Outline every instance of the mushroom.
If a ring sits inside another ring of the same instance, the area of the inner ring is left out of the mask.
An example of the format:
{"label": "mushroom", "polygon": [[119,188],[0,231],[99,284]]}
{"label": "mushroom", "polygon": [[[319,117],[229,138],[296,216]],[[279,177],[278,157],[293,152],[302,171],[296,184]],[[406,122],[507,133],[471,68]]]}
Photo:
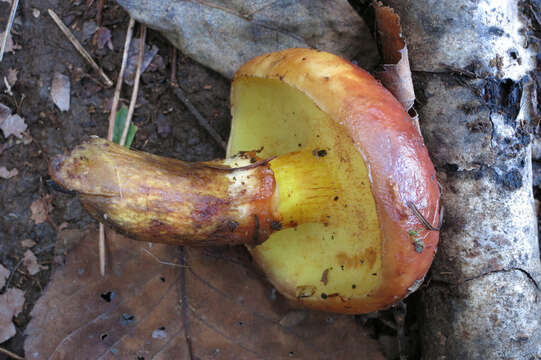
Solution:
{"label": "mushroom", "polygon": [[389,306],[411,293],[422,281],[434,257],[439,235],[432,225],[439,220],[439,190],[434,168],[422,139],[408,115],[397,100],[366,72],[347,61],[329,53],[306,49],[288,49],[257,57],[242,66],[234,77],[231,90],[232,126],[225,160],[191,163],[130,150],[96,137],[77,147],[67,156],[57,156],[50,163],[50,176],[61,186],[77,192],[85,208],[97,219],[136,239],[194,246],[245,244],[277,290],[285,296],[313,309],[352,314],[372,312]]}

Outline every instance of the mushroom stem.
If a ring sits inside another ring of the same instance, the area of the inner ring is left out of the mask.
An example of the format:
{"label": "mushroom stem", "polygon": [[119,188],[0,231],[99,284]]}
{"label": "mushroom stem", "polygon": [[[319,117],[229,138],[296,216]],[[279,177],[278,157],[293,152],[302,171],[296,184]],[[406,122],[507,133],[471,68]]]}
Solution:
{"label": "mushroom stem", "polygon": [[329,209],[335,205],[339,192],[339,185],[335,183],[335,177],[329,164],[331,156],[324,149],[309,149],[283,155],[278,157],[270,162],[270,167],[274,173],[279,195],[278,212],[281,216],[283,228],[293,227],[305,223],[316,223],[328,224],[330,220]]}
{"label": "mushroom stem", "polygon": [[[266,240],[272,232],[306,222],[324,222],[322,207],[332,201],[332,184],[326,180],[325,158],[323,152],[302,151],[285,155],[268,162],[257,158],[255,153],[247,152],[229,159],[207,162],[190,163],[131,150],[100,138],[95,138],[77,147],[67,156],[57,156],[50,162],[49,171],[52,179],[64,188],[77,192],[83,205],[93,217],[138,240],[196,246],[250,244],[258,244]],[[318,166],[323,171],[312,171]],[[281,190],[276,190],[278,181]]]}

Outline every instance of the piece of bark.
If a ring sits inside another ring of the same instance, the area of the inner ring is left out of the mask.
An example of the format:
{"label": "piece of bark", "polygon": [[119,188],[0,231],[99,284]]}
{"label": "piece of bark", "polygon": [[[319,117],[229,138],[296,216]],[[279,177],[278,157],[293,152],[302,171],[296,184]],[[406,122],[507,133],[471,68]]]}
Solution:
{"label": "piece of bark", "polygon": [[108,231],[111,263],[111,270],[102,278],[97,267],[98,256],[93,240],[98,232],[94,229],[84,234],[64,231],[59,241],[69,247],[66,264],[55,272],[44,295],[40,297],[32,311],[32,319],[26,328],[25,353],[29,359],[62,359],[66,358],[99,359],[286,359],[290,358],[313,359],[351,359],[362,355],[371,360],[384,360],[377,344],[352,316],[292,310],[282,296],[277,296],[262,274],[254,268],[245,249],[238,247],[199,249],[138,242]]}
{"label": "piece of bark", "polygon": [[388,0],[388,4],[400,15],[403,29],[409,45],[417,96],[423,106],[419,110],[423,134],[438,171],[439,180],[443,188],[442,202],[446,215],[438,252],[432,268],[430,286],[424,289],[421,297],[425,306],[420,319],[423,359],[529,359],[541,356],[541,298],[538,285],[541,279],[536,221],[532,191],[531,150],[531,125],[532,91],[526,77],[533,68],[535,49],[526,47],[524,22],[518,0],[489,0],[481,2],[447,0],[436,2],[425,0]]}
{"label": "piece of bark", "polygon": [[301,0],[297,1],[239,0],[232,1],[214,0],[179,1],[165,0],[161,1],[147,0],[117,0],[135,19],[161,32],[178,48],[186,55],[229,78],[245,62],[256,56],[277,50],[295,47],[309,47],[331,52],[350,60],[354,59],[358,54],[362,55],[361,64],[367,67],[372,60],[377,60],[377,50],[366,25],[345,0]]}

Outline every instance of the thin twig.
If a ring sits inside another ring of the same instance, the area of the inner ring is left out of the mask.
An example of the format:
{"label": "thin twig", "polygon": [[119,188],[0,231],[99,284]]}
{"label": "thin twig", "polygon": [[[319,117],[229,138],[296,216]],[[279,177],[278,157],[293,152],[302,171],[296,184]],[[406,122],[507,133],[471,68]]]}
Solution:
{"label": "thin twig", "polygon": [[[121,88],[122,88],[124,74],[127,62],[129,49],[133,35],[133,31],[135,20],[130,16],[124,47],[122,62],[116,85],[111,108],[111,112],[109,117],[108,140],[111,141],[113,140],[115,121],[117,109],[120,97]],[[99,223],[99,240],[98,244],[99,250],[99,256],[100,272],[103,277],[105,273],[106,260],[105,255],[105,231],[103,223]]]}
{"label": "thin twig", "polygon": [[435,227],[422,215],[413,202],[409,201],[408,203],[407,201],[407,206],[412,210],[414,214],[427,230],[434,231],[440,231],[441,227],[442,227],[443,215],[443,206],[440,210],[440,216],[439,223],[437,227]]}
{"label": "thin twig", "polygon": [[193,105],[187,97],[183,91],[180,86],[172,89],[177,97],[188,109],[196,118],[198,122],[211,136],[220,146],[224,150],[226,150],[226,143],[216,131],[215,129],[211,127],[209,123],[199,112]]}
{"label": "thin twig", "polygon": [[172,50],[171,63],[171,69],[170,82],[171,86],[176,87],[178,87],[178,83],[176,74],[177,70],[177,50],[175,46],[171,45]]}
{"label": "thin twig", "polygon": [[4,33],[0,50],[0,62],[2,61],[6,46],[8,37],[10,33],[15,17],[19,1],[20,0],[13,0],[10,11],[10,13],[8,21],[5,32]]}
{"label": "thin twig", "polygon": [[137,66],[131,98],[126,118],[122,135],[120,142],[120,145],[124,145],[126,140],[129,128],[131,123],[131,119],[133,115],[136,103],[142,69],[142,65],[145,45],[146,31],[146,25],[141,24],[140,39],[138,57],[137,62]]}
{"label": "thin twig", "polygon": [[190,267],[186,265],[176,264],[178,263],[167,262],[160,259],[158,257],[148,250],[144,248],[140,248],[144,251],[151,256],[159,263],[165,265],[184,268],[188,268]]}
{"label": "thin twig", "polygon": [[97,24],[100,28],[102,26],[102,22],[103,16],[102,17],[104,5],[104,0],[99,0],[97,4],[97,8],[96,21]]}
{"label": "thin twig", "polygon": [[0,348],[0,352],[5,354],[9,356],[14,359],[19,360],[24,360],[24,358],[8,350],[1,347]]}
{"label": "thin twig", "polygon": [[100,222],[99,227],[99,249],[100,269],[100,273],[103,277],[105,274],[105,268],[106,264],[105,257],[105,231],[104,224]]}
{"label": "thin twig", "polygon": [[109,120],[108,138],[109,142],[113,140],[114,127],[117,109],[120,97],[121,88],[122,88],[124,74],[127,62],[129,50],[131,42],[133,35],[133,30],[135,21],[131,16],[130,18],[125,41],[122,61],[113,98]]}
{"label": "thin twig", "polygon": [[86,50],[75,37],[52,9],[48,9],[48,13],[60,29],[66,36],[72,44],[79,52],[84,59],[97,71],[104,81],[107,87],[113,86],[113,83],[107,76]]}

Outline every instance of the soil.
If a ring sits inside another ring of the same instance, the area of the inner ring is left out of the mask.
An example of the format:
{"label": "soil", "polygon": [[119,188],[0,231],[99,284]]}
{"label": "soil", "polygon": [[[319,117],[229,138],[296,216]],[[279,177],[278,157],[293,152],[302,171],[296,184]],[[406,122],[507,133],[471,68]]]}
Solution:
{"label": "soil", "polygon": [[[14,53],[6,53],[0,67],[0,78],[8,77],[8,69],[18,70],[17,81],[12,88],[12,95],[8,94],[2,81],[0,102],[22,117],[28,126],[27,132],[33,140],[27,144],[11,136],[6,139],[0,131],[0,166],[17,169],[20,174],[10,179],[0,179],[0,263],[13,273],[7,285],[24,290],[26,300],[23,312],[14,319],[17,329],[17,335],[0,346],[23,355],[24,329],[30,319],[29,314],[34,304],[46,287],[55,264],[54,249],[58,225],[81,229],[94,221],[85,213],[76,197],[55,191],[48,186],[48,158],[71,149],[90,135],[107,136],[108,118],[114,88],[106,88],[95,71],[90,67],[53,22],[47,11],[53,9],[81,42],[109,77],[115,81],[118,76],[129,15],[113,1],[106,1],[101,24],[111,31],[113,51],[106,46],[101,48],[88,36],[83,33],[85,23],[97,21],[97,1],[21,0],[12,32],[14,43],[22,47]],[[157,154],[190,161],[205,160],[223,157],[225,153],[206,132],[170,89],[172,46],[155,31],[148,30],[147,44],[158,46],[159,51],[143,76],[133,121],[139,128],[132,147]],[[181,87],[193,104],[223,138],[227,139],[230,121],[229,108],[229,81],[178,53],[176,76]],[[50,93],[51,80],[55,71],[67,75],[71,81],[70,111],[60,112],[52,100]],[[53,209],[48,222],[37,224],[31,219],[30,205],[37,199],[51,193]],[[26,250],[20,243],[25,239],[31,239],[38,244],[32,248],[40,264],[49,267],[33,276],[29,275],[21,261]],[[5,30],[10,8],[9,3],[0,1],[0,28]],[[120,103],[127,104],[131,95],[131,86],[124,85]],[[133,37],[139,37],[137,25]],[[7,358],[0,353],[0,359]]]}

